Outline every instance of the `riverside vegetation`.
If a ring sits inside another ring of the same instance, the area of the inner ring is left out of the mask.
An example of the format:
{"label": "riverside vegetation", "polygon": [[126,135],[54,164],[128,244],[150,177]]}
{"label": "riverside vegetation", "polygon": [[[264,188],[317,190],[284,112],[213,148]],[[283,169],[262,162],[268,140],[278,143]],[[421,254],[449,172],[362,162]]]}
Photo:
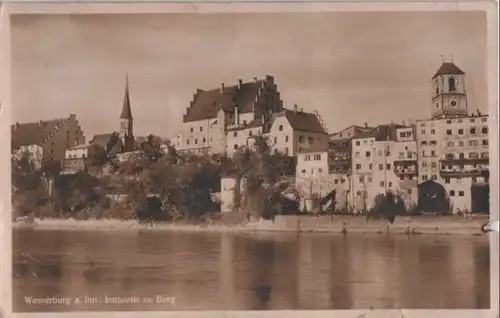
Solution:
{"label": "riverside vegetation", "polygon": [[[301,194],[293,190],[293,200],[283,194],[286,189],[294,188],[293,179],[295,164],[294,160],[282,154],[272,152],[264,138],[258,137],[253,150],[245,149],[240,151],[232,158],[222,155],[205,155],[179,154],[170,144],[166,154],[151,143],[145,147],[134,157],[124,162],[111,158],[95,173],[81,172],[71,175],[62,174],[59,166],[36,169],[27,155],[12,159],[12,190],[13,218],[32,216],[36,218],[75,219],[79,220],[92,219],[113,219],[147,221],[184,221],[189,223],[212,222],[220,218],[220,202],[213,199],[213,193],[220,192],[221,178],[227,174],[236,174],[246,179],[246,190],[241,205],[236,208],[247,220],[272,219],[275,215],[290,214],[298,214],[298,204]],[[373,209],[365,213],[367,218],[386,218],[392,223],[396,215],[416,215],[416,207],[407,208],[402,200],[398,195],[388,192],[377,197]],[[336,210],[333,202],[330,213],[345,214],[349,211]]]}

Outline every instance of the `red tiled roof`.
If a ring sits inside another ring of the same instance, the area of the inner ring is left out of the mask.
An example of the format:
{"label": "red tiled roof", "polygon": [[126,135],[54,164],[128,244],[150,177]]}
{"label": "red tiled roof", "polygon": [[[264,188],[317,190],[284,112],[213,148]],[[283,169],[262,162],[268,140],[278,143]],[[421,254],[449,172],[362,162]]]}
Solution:
{"label": "red tiled roof", "polygon": [[11,133],[12,149],[17,149],[21,146],[31,145],[35,144],[39,145],[43,143],[56,128],[57,127],[62,125],[66,119],[65,118],[50,120],[31,123],[17,123],[11,126]]}
{"label": "red tiled roof", "polygon": [[238,85],[232,86],[227,86],[222,90],[219,88],[206,91],[202,90],[198,90],[193,102],[184,118],[184,122],[189,122],[194,121],[205,120],[216,117],[218,111],[222,109],[228,111],[233,110],[234,106],[238,105],[240,113],[248,113],[253,111],[253,105],[255,101],[255,96],[257,96],[260,88],[264,85],[265,80],[258,80],[258,81],[242,83],[238,89]]}
{"label": "red tiled roof", "polygon": [[453,63],[451,62],[444,62],[437,71],[432,78],[433,79],[440,75],[461,75],[465,74],[460,68]]}

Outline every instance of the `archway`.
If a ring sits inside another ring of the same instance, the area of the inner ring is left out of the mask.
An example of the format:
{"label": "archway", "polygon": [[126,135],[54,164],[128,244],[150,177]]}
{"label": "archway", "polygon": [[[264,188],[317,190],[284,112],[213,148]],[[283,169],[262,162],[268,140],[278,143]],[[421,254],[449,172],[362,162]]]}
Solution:
{"label": "archway", "polygon": [[418,207],[421,212],[434,213],[446,214],[449,212],[450,206],[449,200],[447,198],[446,191],[444,187],[440,184],[432,180],[428,180],[418,185],[419,196],[418,199]]}

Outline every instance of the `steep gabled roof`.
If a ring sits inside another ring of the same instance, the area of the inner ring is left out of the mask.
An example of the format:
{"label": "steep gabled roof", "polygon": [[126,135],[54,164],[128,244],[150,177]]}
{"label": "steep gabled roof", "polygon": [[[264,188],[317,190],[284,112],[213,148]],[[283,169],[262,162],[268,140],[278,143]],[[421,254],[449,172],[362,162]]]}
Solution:
{"label": "steep gabled roof", "polygon": [[441,75],[461,75],[466,74],[460,68],[453,63],[451,62],[443,62],[439,69],[437,71],[432,78],[433,79]]}
{"label": "steep gabled roof", "polygon": [[256,97],[259,93],[260,88],[262,88],[266,80],[257,80],[257,81],[242,83],[240,85],[230,86],[226,86],[223,88],[214,89],[206,91],[204,90],[198,90],[192,104],[188,109],[187,113],[184,118],[184,122],[189,122],[194,121],[205,120],[216,117],[219,110],[223,109],[224,110],[229,111],[233,110],[235,105],[238,105],[240,113],[248,113],[253,111],[253,106]]}
{"label": "steep gabled roof", "polygon": [[[353,125],[352,125],[340,131],[330,134],[330,138],[334,140],[345,139],[351,139],[357,136],[362,133],[371,131],[375,128],[373,127]],[[342,136],[342,134],[351,129],[352,129],[353,133],[351,136]],[[336,138],[339,137],[338,139]]]}
{"label": "steep gabled roof", "polygon": [[124,100],[120,117],[120,119],[127,119],[131,120],[133,119],[131,110],[129,93],[128,78],[128,74],[126,77],[126,84],[125,91]]}
{"label": "steep gabled roof", "polygon": [[119,135],[115,132],[111,133],[94,135],[94,136],[90,142],[90,144],[96,144],[100,146],[105,149],[107,149],[108,145],[109,145],[113,138],[117,137]]}
{"label": "steep gabled roof", "polygon": [[309,132],[321,134],[327,134],[326,130],[321,123],[317,115],[310,113],[301,111],[297,111],[286,109],[284,111],[277,113],[273,114],[273,118],[281,117],[285,117],[295,131]]}
{"label": "steep gabled roof", "polygon": [[11,126],[11,133],[12,149],[17,149],[22,146],[33,145],[35,144],[40,145],[43,143],[56,128],[63,125],[66,119],[63,118],[59,119],[55,119],[46,121],[42,121],[31,123],[17,123]]}

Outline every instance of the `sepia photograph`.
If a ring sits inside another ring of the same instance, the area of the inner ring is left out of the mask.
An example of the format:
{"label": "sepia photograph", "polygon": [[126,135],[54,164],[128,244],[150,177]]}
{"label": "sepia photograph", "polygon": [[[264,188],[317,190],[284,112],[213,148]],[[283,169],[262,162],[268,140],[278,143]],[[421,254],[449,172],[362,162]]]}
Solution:
{"label": "sepia photograph", "polygon": [[450,9],[433,11],[293,11],[113,13],[23,13],[10,15],[10,212],[12,242],[11,301],[13,313],[221,311],[447,309],[490,309],[492,304],[490,270],[490,250],[489,221],[498,192],[496,146],[491,139],[497,132],[497,111],[489,96],[498,92],[491,82],[489,56],[487,11]]}

